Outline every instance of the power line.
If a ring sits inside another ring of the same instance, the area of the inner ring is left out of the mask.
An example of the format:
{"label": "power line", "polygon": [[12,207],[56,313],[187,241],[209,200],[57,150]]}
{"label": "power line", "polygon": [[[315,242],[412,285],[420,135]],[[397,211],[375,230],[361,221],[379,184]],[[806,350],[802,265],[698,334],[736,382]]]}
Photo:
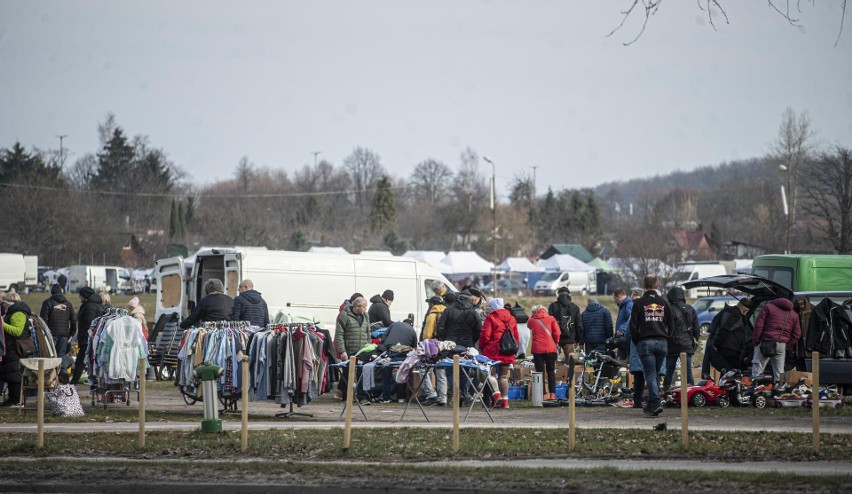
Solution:
{"label": "power line", "polygon": [[[354,190],[306,192],[241,194],[180,193],[176,192],[172,193],[132,192],[88,190],[82,189],[55,187],[23,184],[0,183],[0,187],[46,191],[69,192],[84,194],[113,196],[179,198],[190,196],[206,198],[274,198],[297,197],[341,195],[354,194],[358,192]],[[406,190],[408,187],[391,187],[390,190]]]}

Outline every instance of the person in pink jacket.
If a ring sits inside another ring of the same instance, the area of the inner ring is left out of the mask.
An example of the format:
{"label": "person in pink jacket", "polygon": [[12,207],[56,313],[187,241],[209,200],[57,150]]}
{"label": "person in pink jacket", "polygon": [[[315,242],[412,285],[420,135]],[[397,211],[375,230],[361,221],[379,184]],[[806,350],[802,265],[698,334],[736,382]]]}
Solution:
{"label": "person in pink jacket", "polygon": [[[784,370],[786,350],[788,346],[794,346],[801,337],[801,328],[798,316],[791,301],[785,298],[778,298],[765,304],[756,319],[753,334],[753,343],[754,347],[752,365],[752,379],[761,376],[768,362],[772,360],[773,386],[779,385]],[[763,340],[771,340],[774,344],[767,344],[773,351],[766,356],[760,346]]]}
{"label": "person in pink jacket", "polygon": [[547,309],[542,305],[535,305],[532,309],[532,314],[527,324],[531,334],[531,351],[536,372],[546,372],[548,387],[544,391],[544,400],[555,400],[556,383],[555,374],[555,367],[558,356],[558,349],[557,344],[561,335],[559,325],[555,318],[548,314]]}
{"label": "person in pink jacket", "polygon": [[498,389],[492,395],[494,407],[509,408],[508,391],[509,386],[508,379],[509,372],[516,355],[502,355],[499,350],[501,338],[506,330],[511,331],[516,341],[520,341],[516,322],[510,311],[504,308],[504,302],[502,298],[493,298],[487,302],[492,311],[487,316],[482,326],[479,341],[480,353],[489,359],[501,362],[498,369]]}

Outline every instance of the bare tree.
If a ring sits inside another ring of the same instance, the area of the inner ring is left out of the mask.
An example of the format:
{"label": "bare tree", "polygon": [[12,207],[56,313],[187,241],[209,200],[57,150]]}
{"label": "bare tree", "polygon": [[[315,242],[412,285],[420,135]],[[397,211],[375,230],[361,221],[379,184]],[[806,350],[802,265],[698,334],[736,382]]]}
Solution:
{"label": "bare tree", "polygon": [[431,158],[427,159],[417,164],[409,180],[414,198],[419,200],[423,200],[432,205],[436,204],[443,199],[445,194],[449,188],[449,183],[453,176],[451,169],[443,163]]}
{"label": "bare tree", "polygon": [[480,215],[488,203],[488,188],[486,181],[479,168],[479,158],[476,152],[471,148],[467,148],[461,153],[460,164],[452,190],[453,196],[455,200],[452,206],[454,210],[448,217],[448,222],[464,235],[464,248],[470,249],[474,230],[479,223]]}
{"label": "bare tree", "polygon": [[795,222],[795,215],[797,202],[800,168],[807,159],[812,150],[812,142],[814,134],[811,129],[809,116],[806,110],[797,116],[792,108],[788,107],[783,114],[782,122],[779,128],[777,140],[772,145],[771,156],[782,169],[785,175],[787,199],[788,203],[787,226],[787,251],[791,252],[791,236],[792,226]]}
{"label": "bare tree", "polygon": [[814,223],[815,229],[823,233],[838,254],[852,253],[852,149],[837,146],[833,152],[822,152],[816,160],[806,163],[803,168],[802,182],[804,197],[802,205],[804,211],[816,219]]}
{"label": "bare tree", "polygon": [[360,147],[356,147],[351,154],[344,159],[343,164],[345,169],[349,172],[355,191],[356,204],[362,212],[370,203],[370,197],[371,192],[375,187],[375,183],[386,173],[384,168],[381,164],[379,155],[369,149]]}

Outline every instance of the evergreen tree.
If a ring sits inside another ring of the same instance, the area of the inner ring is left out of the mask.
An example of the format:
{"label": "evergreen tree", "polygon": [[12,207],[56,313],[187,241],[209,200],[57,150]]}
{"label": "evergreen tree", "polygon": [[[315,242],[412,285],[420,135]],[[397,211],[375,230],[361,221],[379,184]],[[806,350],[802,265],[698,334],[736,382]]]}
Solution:
{"label": "evergreen tree", "polygon": [[309,244],[303,233],[298,230],[291,233],[287,246],[287,249],[291,251],[307,251],[309,248]]}
{"label": "evergreen tree", "polygon": [[187,230],[185,212],[183,205],[183,202],[178,202],[178,220],[177,237],[178,241],[185,243],[187,234]]}
{"label": "evergreen tree", "polygon": [[385,174],[377,183],[372,207],[370,215],[371,225],[371,232],[375,233],[387,230],[392,230],[396,228],[396,223],[397,219],[393,193],[391,189],[391,184],[389,179]]}
{"label": "evergreen tree", "polygon": [[37,152],[28,153],[24,147],[19,142],[15,142],[11,149],[0,149],[0,183],[33,183],[37,182],[42,185],[56,186],[62,183],[60,176],[61,168],[57,165],[46,164],[41,155]]}
{"label": "evergreen tree", "polygon": [[179,219],[179,214],[176,202],[173,198],[171,204],[171,208],[169,228],[169,237],[173,242],[176,238],[178,233],[180,220]]}

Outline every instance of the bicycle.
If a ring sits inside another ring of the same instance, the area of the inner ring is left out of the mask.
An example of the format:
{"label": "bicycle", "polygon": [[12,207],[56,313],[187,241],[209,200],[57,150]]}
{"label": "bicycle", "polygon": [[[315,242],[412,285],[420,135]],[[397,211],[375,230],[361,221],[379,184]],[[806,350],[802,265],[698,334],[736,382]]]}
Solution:
{"label": "bicycle", "polygon": [[[626,363],[603,353],[593,350],[587,354],[580,349],[578,363],[582,363],[583,367],[578,377],[575,387],[575,398],[591,401],[598,400],[607,401],[616,399],[613,392],[622,379],[619,369],[628,365]],[[590,371],[592,375],[592,382],[588,384],[586,377]]]}

